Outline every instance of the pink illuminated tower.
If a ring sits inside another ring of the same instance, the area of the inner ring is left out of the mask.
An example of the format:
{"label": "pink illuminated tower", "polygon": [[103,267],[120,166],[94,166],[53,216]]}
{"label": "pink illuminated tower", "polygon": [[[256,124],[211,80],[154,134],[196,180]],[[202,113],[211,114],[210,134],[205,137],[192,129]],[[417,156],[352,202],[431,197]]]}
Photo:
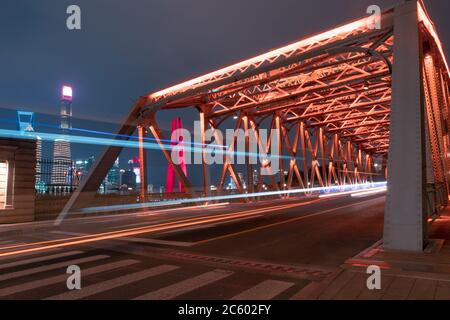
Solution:
{"label": "pink illuminated tower", "polygon": [[[176,145],[179,153],[176,155],[178,158],[176,162],[179,163],[182,170],[187,178],[187,169],[185,161],[183,145],[184,145],[183,136],[180,134],[174,136],[174,132],[178,129],[183,129],[182,122],[182,118],[174,118],[172,121],[171,141],[172,151]],[[166,188],[166,193],[174,193],[174,185],[176,177],[173,169],[169,164],[167,169]],[[181,181],[178,180],[178,192],[184,192],[184,189],[182,185]]]}

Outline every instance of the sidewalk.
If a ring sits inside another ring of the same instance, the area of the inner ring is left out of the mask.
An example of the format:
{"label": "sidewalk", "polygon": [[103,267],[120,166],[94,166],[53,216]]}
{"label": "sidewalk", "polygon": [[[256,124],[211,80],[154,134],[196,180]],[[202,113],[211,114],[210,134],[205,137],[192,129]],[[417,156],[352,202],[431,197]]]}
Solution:
{"label": "sidewalk", "polygon": [[[321,284],[312,284],[309,289],[300,292],[293,299],[351,300],[450,300],[450,208],[445,210],[440,218],[432,222],[429,227],[430,239],[433,239],[432,243],[423,254],[392,252],[383,251],[381,241],[347,261],[341,266],[342,271],[327,283]],[[381,282],[381,290],[368,290],[366,283],[369,275],[365,273],[368,265],[377,265],[382,269]]]}

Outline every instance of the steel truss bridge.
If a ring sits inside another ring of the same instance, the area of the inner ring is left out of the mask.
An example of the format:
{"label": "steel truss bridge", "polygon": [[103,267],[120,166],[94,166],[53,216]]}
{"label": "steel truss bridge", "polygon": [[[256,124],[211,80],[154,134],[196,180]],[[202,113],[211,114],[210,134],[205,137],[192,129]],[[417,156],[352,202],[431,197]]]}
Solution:
{"label": "steel truss bridge", "polygon": [[[323,187],[368,182],[374,178],[374,159],[380,159],[389,184],[385,212],[384,248],[388,249],[422,251],[427,241],[426,222],[428,216],[448,204],[448,185],[450,165],[448,121],[449,117],[449,70],[439,38],[422,1],[406,1],[382,13],[381,29],[370,28],[371,18],[365,18],[258,56],[138,99],[118,132],[117,140],[138,131],[140,145],[139,154],[141,161],[141,193],[146,195],[147,181],[146,151],[143,146],[146,134],[152,134],[187,193],[193,192],[193,187],[181,168],[172,161],[170,153],[163,143],[162,131],[156,119],[157,114],[176,109],[193,108],[198,110],[202,135],[201,146],[205,153],[205,129],[219,129],[232,119],[236,129],[243,129],[246,133],[247,151],[250,128],[261,147],[259,131],[262,127],[278,131],[280,154],[290,157],[290,161],[280,160],[279,170],[270,182],[274,189],[306,188],[316,185]],[[77,190],[65,208],[66,213],[94,194],[121,151],[121,147],[109,147],[94,166],[88,178]],[[218,187],[219,191],[223,189],[227,174],[232,178],[239,192],[245,192],[234,165],[225,158]],[[264,180],[252,181],[253,166],[247,165],[248,192],[261,191]],[[207,170],[203,153],[204,194],[208,194]],[[229,151],[234,152],[233,142]]]}

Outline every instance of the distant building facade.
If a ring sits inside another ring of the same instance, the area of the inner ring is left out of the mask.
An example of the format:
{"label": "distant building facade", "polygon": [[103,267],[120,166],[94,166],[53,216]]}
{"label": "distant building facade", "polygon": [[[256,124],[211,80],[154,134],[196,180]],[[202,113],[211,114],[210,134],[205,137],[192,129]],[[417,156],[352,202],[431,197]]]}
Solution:
{"label": "distant building facade", "polygon": [[33,221],[35,218],[35,173],[36,151],[36,139],[22,139],[0,138],[0,224],[5,223],[17,223]]}

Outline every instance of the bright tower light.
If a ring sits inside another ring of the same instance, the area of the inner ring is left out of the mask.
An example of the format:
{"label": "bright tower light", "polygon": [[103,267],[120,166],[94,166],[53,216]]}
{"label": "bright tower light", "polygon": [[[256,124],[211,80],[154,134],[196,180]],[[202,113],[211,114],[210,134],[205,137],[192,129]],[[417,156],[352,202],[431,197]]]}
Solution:
{"label": "bright tower light", "polygon": [[63,99],[67,99],[72,100],[73,95],[73,91],[72,87],[68,86],[63,86],[62,91],[62,95]]}

